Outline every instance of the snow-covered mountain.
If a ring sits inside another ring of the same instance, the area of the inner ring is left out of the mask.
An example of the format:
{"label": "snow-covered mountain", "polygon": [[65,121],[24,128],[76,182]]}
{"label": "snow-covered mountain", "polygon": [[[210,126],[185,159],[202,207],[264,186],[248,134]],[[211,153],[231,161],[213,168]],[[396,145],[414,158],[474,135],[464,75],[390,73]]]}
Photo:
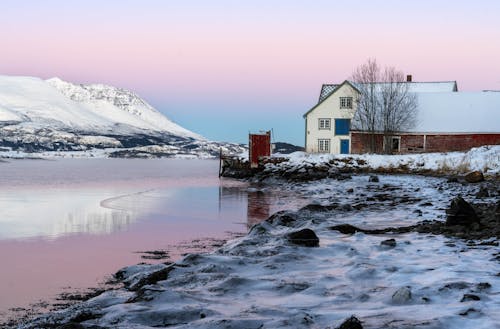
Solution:
{"label": "snow-covered mountain", "polygon": [[118,154],[122,156],[152,153],[165,156],[180,154],[198,155],[202,153],[216,154],[221,146],[238,148],[233,144],[209,142],[203,137],[176,124],[163,115],[134,93],[120,88],[99,84],[84,85],[65,82],[58,78],[44,80],[32,77],[0,76],[0,147],[4,150],[29,152],[52,151],[80,151],[92,149],[123,148],[130,149],[128,153],[120,149]]}

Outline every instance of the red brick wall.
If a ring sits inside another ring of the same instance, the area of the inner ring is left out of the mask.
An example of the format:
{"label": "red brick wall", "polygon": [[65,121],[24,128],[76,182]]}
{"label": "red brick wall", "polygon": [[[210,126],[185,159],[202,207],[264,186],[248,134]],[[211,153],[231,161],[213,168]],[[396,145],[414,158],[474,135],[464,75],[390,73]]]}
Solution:
{"label": "red brick wall", "polygon": [[[486,145],[500,145],[500,133],[482,134],[425,134],[425,150],[424,147],[424,134],[398,134],[394,136],[401,136],[400,145],[400,153],[440,152],[455,151],[464,151],[474,147]],[[370,138],[368,134],[353,131],[351,134],[351,153],[358,154],[369,152],[369,145]],[[383,147],[383,134],[375,134],[376,153],[382,153]]]}
{"label": "red brick wall", "polygon": [[471,149],[469,148],[476,147],[486,145],[495,145],[500,144],[500,134],[466,134],[444,135],[435,135],[427,135],[426,148],[427,153],[428,152],[461,151]]}
{"label": "red brick wall", "polygon": [[[371,135],[357,132],[351,132],[351,153],[355,154],[370,153],[370,146],[371,140],[370,142]],[[383,136],[377,133],[374,137],[375,146],[376,150],[375,153],[381,153],[383,145]]]}

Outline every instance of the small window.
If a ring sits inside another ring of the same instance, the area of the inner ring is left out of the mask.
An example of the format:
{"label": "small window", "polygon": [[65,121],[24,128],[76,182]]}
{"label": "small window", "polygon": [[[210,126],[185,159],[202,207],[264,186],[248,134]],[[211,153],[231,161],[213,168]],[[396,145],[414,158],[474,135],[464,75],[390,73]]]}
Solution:
{"label": "small window", "polygon": [[343,109],[352,109],[352,97],[340,97],[340,108]]}
{"label": "small window", "polygon": [[350,119],[335,119],[335,135],[349,135],[350,127]]}
{"label": "small window", "polygon": [[320,118],[319,121],[319,129],[322,130],[330,130],[331,128],[331,119]]}
{"label": "small window", "polygon": [[318,151],[322,153],[329,153],[330,151],[330,139],[318,139]]}

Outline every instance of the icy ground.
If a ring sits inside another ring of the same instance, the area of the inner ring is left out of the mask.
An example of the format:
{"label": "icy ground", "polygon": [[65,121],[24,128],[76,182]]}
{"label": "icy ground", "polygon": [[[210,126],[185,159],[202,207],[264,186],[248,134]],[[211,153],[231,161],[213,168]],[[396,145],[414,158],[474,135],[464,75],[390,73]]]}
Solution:
{"label": "icy ground", "polygon": [[[330,229],[334,224],[347,223],[366,228],[408,225],[426,219],[444,220],[450,199],[460,194],[467,200],[474,202],[498,202],[498,190],[486,199],[478,200],[474,197],[481,185],[449,182],[445,179],[413,176],[379,176],[381,182],[369,182],[369,176],[361,175],[344,180],[325,179],[307,183],[282,183],[279,187],[260,186],[264,193],[272,192],[272,188],[289,189],[316,202],[296,212],[282,212],[253,227],[247,236],[230,242],[216,251],[206,254],[191,254],[175,264],[150,266],[138,265],[123,269],[118,275],[124,282],[124,288],[107,292],[86,302],[62,311],[46,315],[20,328],[43,328],[76,321],[86,328],[335,328],[353,314],[361,320],[364,328],[498,328],[500,321],[500,275],[498,238],[493,238],[483,243],[418,233],[371,235],[360,233],[348,235]],[[319,247],[308,247],[291,244],[286,235],[303,228],[311,228],[319,237]],[[381,243],[391,238],[395,239],[395,243]]]}

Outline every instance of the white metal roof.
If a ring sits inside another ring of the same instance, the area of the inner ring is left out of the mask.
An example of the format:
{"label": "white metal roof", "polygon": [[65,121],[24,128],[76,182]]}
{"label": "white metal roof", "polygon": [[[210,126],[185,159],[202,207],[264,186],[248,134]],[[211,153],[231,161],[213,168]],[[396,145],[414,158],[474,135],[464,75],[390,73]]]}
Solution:
{"label": "white metal roof", "polygon": [[[405,84],[409,84],[409,91],[417,93],[444,92],[457,92],[457,85],[456,81],[442,81],[440,82],[404,82]],[[340,84],[323,84],[320,92],[320,96],[318,102],[319,103],[329,96]],[[385,83],[375,83],[377,90]],[[349,81],[353,86],[359,87],[359,84],[351,81]],[[363,87],[358,89],[363,90]]]}
{"label": "white metal roof", "polygon": [[417,93],[418,107],[417,126],[411,131],[420,132],[452,132],[456,133],[465,132],[500,132],[500,93],[494,92],[445,92],[441,93]]}

